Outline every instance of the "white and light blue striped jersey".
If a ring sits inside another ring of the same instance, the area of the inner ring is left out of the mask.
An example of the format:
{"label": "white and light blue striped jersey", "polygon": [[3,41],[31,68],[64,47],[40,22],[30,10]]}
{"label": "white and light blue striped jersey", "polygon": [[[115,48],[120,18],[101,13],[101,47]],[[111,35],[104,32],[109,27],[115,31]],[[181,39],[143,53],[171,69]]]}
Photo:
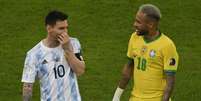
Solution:
{"label": "white and light blue striped jersey", "polygon": [[[73,72],[69,65],[64,56],[64,51],[61,46],[61,45],[55,48],[49,48],[45,46],[44,45],[42,41],[39,43],[29,51],[27,53],[24,66],[22,78],[22,82],[30,83],[34,83],[36,78],[39,79],[40,83],[41,99],[41,101],[81,101],[81,97],[79,91],[76,74]],[[75,38],[70,38],[70,41],[73,47],[74,53],[80,53],[81,51],[81,47],[79,41]]]}

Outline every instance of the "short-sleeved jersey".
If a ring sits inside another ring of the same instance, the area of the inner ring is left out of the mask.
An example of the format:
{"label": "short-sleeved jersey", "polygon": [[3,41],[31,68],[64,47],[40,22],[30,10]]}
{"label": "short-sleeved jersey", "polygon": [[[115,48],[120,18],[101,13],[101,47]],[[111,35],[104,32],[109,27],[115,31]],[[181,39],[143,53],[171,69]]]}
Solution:
{"label": "short-sleeved jersey", "polygon": [[174,45],[173,41],[168,38],[168,37],[161,33],[156,39],[149,42],[145,41],[143,36],[139,36],[135,33],[133,33],[130,39],[128,47],[127,55],[130,59],[134,59],[134,70],[133,74],[134,78],[134,85],[132,93],[132,97],[133,96],[141,98],[150,98],[162,96],[166,85],[165,73],[173,74],[176,72],[178,64],[178,56],[175,45]]}
{"label": "short-sleeved jersey", "polygon": [[[66,60],[64,55],[64,51],[61,45],[55,48],[49,48],[44,45],[42,41],[39,43],[33,48],[29,51],[27,53],[24,66],[22,78],[22,82],[30,83],[34,83],[36,78],[39,79],[40,83],[41,99],[41,101],[81,101],[81,99],[78,86],[76,74],[73,72],[69,65],[67,60]],[[70,38],[70,43],[72,44],[74,53],[77,54],[81,52],[81,47],[79,41],[75,38]]]}

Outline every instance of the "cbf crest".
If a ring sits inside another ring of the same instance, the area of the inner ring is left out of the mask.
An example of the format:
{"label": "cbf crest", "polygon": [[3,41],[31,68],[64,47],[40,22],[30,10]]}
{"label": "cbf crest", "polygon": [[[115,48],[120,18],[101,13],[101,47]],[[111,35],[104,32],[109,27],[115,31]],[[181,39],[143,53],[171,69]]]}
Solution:
{"label": "cbf crest", "polygon": [[149,55],[152,59],[153,58],[156,56],[156,51],[152,49],[151,51],[150,49]]}

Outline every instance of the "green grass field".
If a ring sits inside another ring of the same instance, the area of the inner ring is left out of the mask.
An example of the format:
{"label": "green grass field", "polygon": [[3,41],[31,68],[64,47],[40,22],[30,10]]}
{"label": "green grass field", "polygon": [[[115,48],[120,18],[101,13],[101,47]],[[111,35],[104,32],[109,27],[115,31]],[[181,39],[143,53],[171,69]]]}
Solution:
{"label": "green grass field", "polygon": [[[83,101],[111,101],[113,94],[121,75],[121,70],[124,64],[127,60],[126,58],[127,44],[130,36],[133,30],[132,27],[133,19],[137,9],[142,3],[151,3],[157,5],[161,10],[163,17],[160,26],[161,31],[173,39],[177,47],[180,57],[180,62],[177,77],[176,85],[173,96],[173,101],[200,101],[201,97],[201,79],[200,81],[201,65],[200,59],[201,53],[201,34],[200,36],[201,28],[201,12],[200,14],[201,6],[201,0],[53,0],[0,0],[0,61],[1,65],[0,70],[0,101],[21,101],[22,97],[22,87],[21,78],[24,60],[26,52],[46,36],[44,24],[44,17],[50,10],[57,9],[69,14],[70,34],[71,36],[79,38],[83,48],[83,53],[86,63],[86,73],[79,78],[79,86]],[[39,101],[40,97],[38,81],[34,84],[33,101]],[[131,81],[122,97],[122,101],[128,101],[132,85]]]}

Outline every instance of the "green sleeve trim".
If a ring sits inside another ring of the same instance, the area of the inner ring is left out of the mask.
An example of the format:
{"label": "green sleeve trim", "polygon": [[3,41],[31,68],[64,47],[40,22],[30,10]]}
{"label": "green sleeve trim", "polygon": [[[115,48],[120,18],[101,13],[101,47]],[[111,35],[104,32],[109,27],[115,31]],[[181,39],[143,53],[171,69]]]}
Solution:
{"label": "green sleeve trim", "polygon": [[166,75],[171,76],[172,76],[176,74],[176,70],[166,70],[164,71]]}
{"label": "green sleeve trim", "polygon": [[128,64],[133,64],[134,63],[134,59],[132,58],[128,58]]}
{"label": "green sleeve trim", "polygon": [[163,70],[166,72],[177,72],[177,70]]}

